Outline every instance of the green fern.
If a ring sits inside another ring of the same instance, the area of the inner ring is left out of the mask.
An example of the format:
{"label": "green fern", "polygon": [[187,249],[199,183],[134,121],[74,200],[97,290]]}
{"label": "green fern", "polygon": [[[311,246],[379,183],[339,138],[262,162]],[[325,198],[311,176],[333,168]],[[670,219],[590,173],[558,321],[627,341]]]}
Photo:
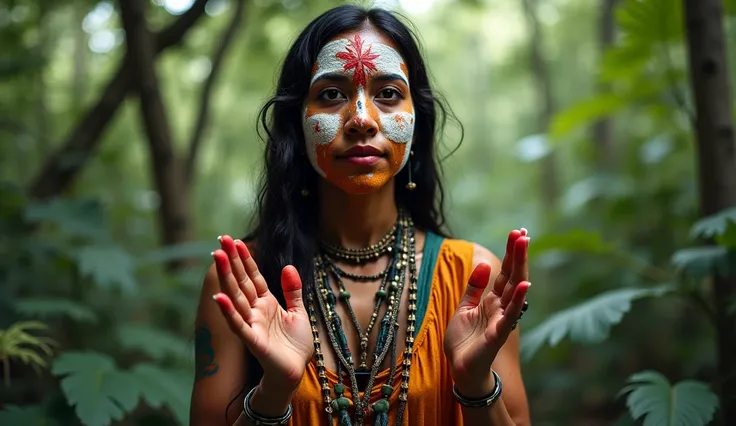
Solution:
{"label": "green fern", "polygon": [[44,330],[47,328],[46,324],[36,321],[27,321],[25,322],[19,322],[14,324],[6,330],[0,330],[0,361],[2,361],[4,368],[4,381],[6,386],[10,387],[10,359],[17,359],[26,364],[32,366],[40,375],[40,369],[47,367],[47,362],[42,355],[51,356],[53,352],[51,346],[56,344],[52,339],[45,337],[36,337],[27,332],[34,330]]}
{"label": "green fern", "polygon": [[636,419],[643,418],[643,426],[667,425],[674,426],[701,426],[709,424],[718,408],[719,404],[718,398],[705,383],[690,380],[678,382],[674,386],[661,374],[655,371],[643,371],[630,376],[625,387],[619,393],[619,397],[627,394],[626,404],[632,417]]}
{"label": "green fern", "polygon": [[618,324],[622,319],[625,313],[629,311],[634,300],[649,297],[659,297],[673,290],[668,284],[651,288],[626,288],[609,291],[596,296],[578,305],[556,313],[551,316],[540,325],[522,335],[521,350],[525,358],[529,359],[547,342],[551,346],[555,346],[567,336],[573,341],[590,343],[599,342],[605,339],[608,335],[612,326]]}

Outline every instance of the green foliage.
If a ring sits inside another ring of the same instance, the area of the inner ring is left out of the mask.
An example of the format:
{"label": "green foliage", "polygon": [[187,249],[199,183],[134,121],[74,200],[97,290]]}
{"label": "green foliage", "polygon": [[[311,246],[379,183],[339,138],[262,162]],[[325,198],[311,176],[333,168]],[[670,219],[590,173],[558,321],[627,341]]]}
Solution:
{"label": "green foliage", "polygon": [[726,249],[720,246],[708,246],[695,248],[681,249],[674,253],[672,257],[672,263],[689,277],[696,279],[701,279],[716,273],[726,276],[729,270],[729,255]]}
{"label": "green foliage", "polygon": [[193,375],[188,372],[183,372],[164,370],[152,364],[138,364],[132,369],[131,373],[137,380],[140,390],[142,399],[150,406],[156,408],[168,407],[170,411],[181,425],[189,425],[189,405],[193,383]]}
{"label": "green foliage", "polygon": [[193,351],[188,342],[169,332],[148,326],[127,324],[120,326],[117,331],[117,336],[123,347],[140,351],[155,360],[162,360],[167,357],[171,356],[180,359],[186,359],[190,358]]}
{"label": "green foliage", "polygon": [[106,355],[92,352],[81,353],[73,352],[68,352],[60,355],[53,364],[52,371],[54,375],[62,377],[61,384],[62,391],[70,405],[75,407],[75,412],[83,424],[87,426],[107,426],[113,421],[120,420],[138,404],[138,389],[137,384],[130,375],[118,370],[113,359]]}
{"label": "green foliage", "polygon": [[10,404],[5,406],[0,413],[0,424],[12,426],[16,425],[21,426],[55,426],[59,424],[52,418],[47,415],[45,406],[39,405],[31,405],[19,406]]}
{"label": "green foliage", "polygon": [[87,306],[71,300],[65,299],[35,298],[24,298],[15,300],[14,307],[17,312],[26,316],[36,316],[44,318],[51,318],[63,316],[67,317],[76,321],[85,322],[93,322],[97,321],[97,316],[94,311]]}
{"label": "green foliage", "polygon": [[42,355],[52,356],[52,350],[51,346],[56,343],[51,339],[46,337],[37,337],[27,333],[32,330],[44,330],[48,327],[43,323],[36,321],[26,321],[13,324],[7,330],[0,330],[0,360],[5,366],[5,383],[9,386],[9,362],[13,359],[17,359],[27,365],[31,366],[38,371],[42,368],[47,366],[47,362]]}
{"label": "green foliage", "polygon": [[539,325],[525,333],[522,338],[521,351],[526,359],[532,358],[545,343],[555,346],[567,336],[573,341],[589,343],[601,342],[608,337],[611,327],[619,323],[630,309],[633,301],[647,297],[660,297],[672,291],[672,286],[663,285],[651,288],[625,288],[613,290],[600,294],[577,305],[553,314]]}
{"label": "green foliage", "polygon": [[131,293],[135,291],[137,286],[134,276],[134,260],[123,248],[110,244],[97,244],[83,247],[76,254],[81,275],[92,278],[99,285],[106,288],[117,288],[125,292]]}
{"label": "green foliage", "polygon": [[581,229],[577,229],[564,233],[549,233],[534,239],[534,243],[529,248],[529,256],[532,258],[551,251],[562,251],[572,253],[580,253],[600,255],[612,252],[614,249],[613,245],[607,242],[603,241],[602,235],[598,232]]}
{"label": "green foliage", "polygon": [[714,238],[720,246],[728,248],[736,248],[736,206],[722,211],[710,216],[698,220],[692,227],[690,232],[691,238],[695,239],[700,238]]}
{"label": "green foliage", "polygon": [[632,417],[636,419],[643,418],[643,426],[667,425],[676,426],[702,426],[710,423],[719,405],[718,399],[706,383],[690,380],[678,382],[673,387],[665,376],[655,371],[643,371],[630,376],[625,387],[620,391],[619,396],[627,394],[626,404]]}

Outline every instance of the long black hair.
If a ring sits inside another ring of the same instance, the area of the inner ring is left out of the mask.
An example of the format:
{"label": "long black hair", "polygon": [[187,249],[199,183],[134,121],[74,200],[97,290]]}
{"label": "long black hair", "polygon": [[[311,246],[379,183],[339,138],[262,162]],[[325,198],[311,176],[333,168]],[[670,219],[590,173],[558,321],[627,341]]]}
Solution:
{"label": "long black hair", "polygon": [[[409,211],[417,227],[445,236],[444,193],[440,178],[441,168],[436,156],[435,140],[442,130],[448,115],[454,117],[443,101],[433,93],[416,37],[409,28],[390,12],[382,9],[367,9],[352,5],[344,5],[329,10],[312,21],[295,40],[284,61],[275,95],[265,103],[259,114],[259,134],[265,142],[265,166],[258,198],[253,231],[245,238],[255,243],[254,255],[271,291],[284,307],[283,293],[280,284],[280,272],[285,265],[294,265],[300,274],[305,292],[313,288],[313,258],[317,249],[317,228],[319,209],[317,198],[317,174],[308,160],[302,125],[303,104],[308,94],[313,66],[322,47],[338,34],[357,29],[368,23],[391,39],[398,47],[408,69],[408,75],[415,112],[413,155],[410,160],[412,179],[417,185],[413,191],[407,190],[409,164],[395,178],[396,203]],[[248,388],[258,383],[262,374],[260,367],[254,359],[249,359]],[[305,190],[309,192],[308,197],[301,194]]]}

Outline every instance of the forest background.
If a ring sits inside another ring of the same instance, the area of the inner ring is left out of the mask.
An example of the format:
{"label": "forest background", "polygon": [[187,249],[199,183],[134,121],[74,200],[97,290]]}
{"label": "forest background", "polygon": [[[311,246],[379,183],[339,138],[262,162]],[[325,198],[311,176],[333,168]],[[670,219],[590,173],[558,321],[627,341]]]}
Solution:
{"label": "forest background", "polygon": [[[441,139],[451,232],[502,253],[507,232],[526,226],[532,237],[532,307],[522,323],[523,371],[535,425],[736,424],[736,154],[732,89],[736,81],[736,0],[382,0],[374,4],[402,13],[416,26],[435,86],[447,99],[465,129],[451,121]],[[319,13],[342,2],[322,0],[0,0],[0,425],[187,425],[193,373],[193,319],[203,273],[219,234],[244,235],[252,215],[263,149],[255,128],[257,111],[274,89],[280,63],[296,34]]]}

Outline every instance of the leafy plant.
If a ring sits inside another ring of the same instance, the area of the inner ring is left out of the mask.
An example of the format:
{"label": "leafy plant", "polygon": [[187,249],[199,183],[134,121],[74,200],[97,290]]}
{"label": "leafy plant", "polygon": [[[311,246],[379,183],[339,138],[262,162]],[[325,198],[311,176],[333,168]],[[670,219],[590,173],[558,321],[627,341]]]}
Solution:
{"label": "leafy plant", "polygon": [[666,425],[677,426],[701,426],[709,424],[718,408],[719,404],[718,398],[711,390],[707,384],[697,381],[690,380],[678,382],[674,386],[660,373],[653,371],[643,371],[630,376],[625,387],[620,391],[619,396],[627,395],[626,404],[634,420],[642,417],[644,426]]}
{"label": "leafy plant", "polygon": [[55,344],[53,340],[47,337],[35,337],[27,331],[36,330],[44,330],[48,327],[43,323],[36,321],[17,322],[5,330],[0,330],[0,359],[4,366],[4,380],[6,386],[10,386],[10,359],[18,359],[27,365],[31,366],[39,373],[41,368],[47,366],[47,362],[42,355],[51,356],[52,352],[51,346]]}

